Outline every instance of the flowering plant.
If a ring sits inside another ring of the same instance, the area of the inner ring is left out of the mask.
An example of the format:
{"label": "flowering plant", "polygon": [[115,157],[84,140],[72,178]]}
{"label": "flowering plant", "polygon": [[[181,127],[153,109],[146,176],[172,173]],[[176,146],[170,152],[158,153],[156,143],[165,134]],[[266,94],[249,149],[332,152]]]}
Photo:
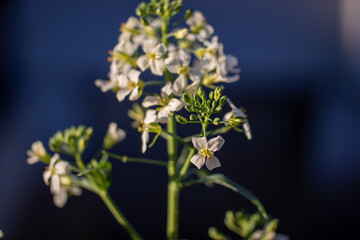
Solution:
{"label": "flowering plant", "polygon": [[[141,3],[136,10],[137,17],[131,17],[121,25],[121,32],[117,44],[110,53],[110,71],[107,80],[96,80],[94,84],[104,92],[112,91],[120,103],[127,98],[131,101],[140,101],[141,105],[135,102],[129,112],[129,117],[135,121],[131,124],[141,133],[141,152],[145,155],[146,149],[156,144],[159,137],[164,138],[167,143],[168,160],[164,161],[144,158],[135,158],[111,153],[110,149],[125,138],[125,131],[118,128],[117,123],[110,123],[103,141],[102,150],[89,161],[84,161],[82,154],[93,133],[92,128],[83,126],[73,127],[57,133],[48,141],[52,155],[45,150],[42,142],[36,140],[28,152],[28,164],[43,162],[46,166],[43,176],[45,184],[49,185],[56,206],[63,207],[70,196],[79,196],[84,188],[99,195],[120,225],[127,231],[132,239],[142,239],[140,234],[125,217],[110,196],[108,190],[111,185],[111,175],[112,163],[108,160],[113,158],[128,162],[138,162],[166,167],[168,171],[167,239],[178,239],[178,212],[180,190],[198,184],[218,184],[242,195],[251,201],[258,208],[258,213],[250,216],[242,213],[226,213],[225,225],[244,239],[276,239],[275,231],[278,220],[270,220],[262,204],[252,193],[222,174],[211,174],[210,171],[221,166],[221,162],[215,155],[225,143],[225,139],[221,136],[230,131],[244,132],[248,140],[252,138],[249,124],[245,110],[238,108],[223,94],[224,85],[238,81],[240,71],[236,57],[224,53],[224,45],[218,41],[218,37],[213,35],[214,29],[199,11],[186,10],[183,18],[175,22],[171,20],[182,8],[182,0],[153,0],[149,3]],[[187,137],[180,137],[175,129],[181,125],[189,126],[191,123],[196,127],[195,134]],[[210,228],[209,235],[212,239],[229,239],[214,228]],[[152,81],[144,80],[141,75],[148,70],[158,79]],[[75,161],[64,161],[60,154],[72,157]],[[150,86],[158,86],[160,92],[149,92]],[[220,115],[228,104],[231,110],[223,116]],[[192,163],[196,168],[190,171]],[[177,153],[182,146],[181,154]]]}

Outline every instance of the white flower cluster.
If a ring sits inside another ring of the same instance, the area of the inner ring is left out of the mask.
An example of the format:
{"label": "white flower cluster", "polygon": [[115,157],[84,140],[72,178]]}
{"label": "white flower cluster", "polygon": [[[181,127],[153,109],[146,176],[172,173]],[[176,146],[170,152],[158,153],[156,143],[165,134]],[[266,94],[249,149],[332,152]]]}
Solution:
{"label": "white flower cluster", "polygon": [[[145,152],[149,138],[149,133],[146,126],[152,123],[167,123],[171,113],[179,111],[186,105],[181,99],[181,95],[186,91],[191,97],[200,86],[212,87],[218,82],[233,83],[239,79],[240,70],[237,66],[238,62],[236,57],[225,54],[223,44],[218,41],[218,37],[214,35],[214,28],[208,24],[202,13],[195,10],[186,20],[186,27],[174,29],[166,36],[170,43],[162,42],[163,38],[161,30],[162,19],[156,17],[147,19],[146,23],[135,17],[130,17],[120,28],[119,42],[110,53],[110,65],[109,80],[96,80],[95,84],[104,92],[111,90],[116,93],[117,99],[121,102],[129,95],[129,101],[138,100],[142,95],[144,87],[151,84],[141,80],[140,75],[149,69],[154,76],[171,76],[171,80],[164,80],[159,94],[147,93],[141,104],[146,110],[146,116],[143,122],[142,133],[142,152]],[[147,109],[155,106],[157,109]]]}

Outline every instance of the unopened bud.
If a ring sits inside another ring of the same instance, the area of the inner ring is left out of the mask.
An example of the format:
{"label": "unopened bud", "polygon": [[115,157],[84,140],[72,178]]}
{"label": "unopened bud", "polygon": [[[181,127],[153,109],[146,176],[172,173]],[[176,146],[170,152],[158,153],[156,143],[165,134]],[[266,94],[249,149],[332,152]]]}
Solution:
{"label": "unopened bud", "polygon": [[186,108],[185,109],[189,112],[195,112],[195,111],[193,107],[194,106],[188,105],[184,107]]}
{"label": "unopened bud", "polygon": [[220,118],[215,118],[213,121],[214,126],[215,125],[219,125],[221,121]]}
{"label": "unopened bud", "polygon": [[230,126],[234,126],[234,127],[238,126],[242,123],[241,119],[237,118],[230,118],[229,122]]}
{"label": "unopened bud", "polygon": [[188,31],[189,32],[187,28],[185,28],[178,30],[175,34],[175,38],[180,39],[186,38],[185,37],[188,35]]}
{"label": "unopened bud", "polygon": [[187,9],[184,16],[185,20],[189,19],[192,15],[193,14],[193,10],[192,9],[188,9],[188,11]]}
{"label": "unopened bud", "polygon": [[197,95],[201,98],[203,99],[205,96],[205,92],[203,88],[201,87],[199,87],[197,91]]}
{"label": "unopened bud", "polygon": [[183,124],[187,124],[187,119],[180,115],[176,115],[175,118],[178,123]]}
{"label": "unopened bud", "polygon": [[190,120],[194,120],[198,119],[198,116],[194,114],[191,114],[190,116]]}
{"label": "unopened bud", "polygon": [[214,92],[212,90],[209,94],[209,99],[212,100],[214,95]]}
{"label": "unopened bud", "polygon": [[188,93],[186,92],[184,92],[182,96],[182,100],[186,103],[188,104],[192,104],[192,101]]}
{"label": "unopened bud", "polygon": [[220,99],[219,106],[224,106],[227,100],[227,97],[226,96],[222,96]]}
{"label": "unopened bud", "polygon": [[216,113],[220,113],[222,111],[222,107],[219,106],[215,108]]}
{"label": "unopened bud", "polygon": [[216,101],[220,101],[219,100],[221,96],[222,91],[220,87],[216,87],[216,89],[214,91],[214,98]]}

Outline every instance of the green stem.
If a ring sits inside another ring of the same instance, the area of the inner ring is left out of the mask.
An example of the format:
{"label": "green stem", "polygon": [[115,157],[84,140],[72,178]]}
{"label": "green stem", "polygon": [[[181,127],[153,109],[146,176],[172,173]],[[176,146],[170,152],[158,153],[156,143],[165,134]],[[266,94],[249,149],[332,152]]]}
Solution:
{"label": "green stem", "polygon": [[86,168],[85,164],[83,162],[80,154],[78,153],[76,153],[74,157],[75,157],[76,163],[79,168],[83,170],[87,169]]}
{"label": "green stem", "polygon": [[[166,139],[173,138],[177,140],[177,141],[190,148],[193,148],[190,144],[185,141],[180,137],[177,135],[173,133],[168,130],[166,130],[162,129],[162,131],[160,135],[161,136]],[[164,137],[164,135],[165,134],[168,136]]]}
{"label": "green stem", "polygon": [[146,81],[148,82],[144,82],[144,86],[155,85],[164,85],[164,82],[162,81]]}
{"label": "green stem", "polygon": [[169,165],[165,162],[157,160],[142,158],[136,158],[124,156],[122,156],[107,152],[104,152],[105,155],[106,153],[109,157],[120,160],[125,163],[128,162],[132,162],[148,164],[156,165],[166,167]]}
{"label": "green stem", "polygon": [[128,233],[133,240],[141,240],[143,239],[130,223],[128,221],[116,205],[110,196],[107,192],[102,192],[104,193],[100,194],[99,195],[112,214],[118,222]]}
{"label": "green stem", "polygon": [[188,154],[188,155],[184,163],[184,164],[179,173],[179,182],[181,182],[186,174],[191,164],[191,161],[190,161],[193,155],[195,154],[196,150],[197,149],[192,148]]}
{"label": "green stem", "polygon": [[[168,185],[168,195],[167,199],[168,203],[167,216],[167,238],[170,240],[176,240],[178,235],[178,222],[179,190],[179,185],[177,179],[176,167],[177,153],[177,142],[175,138],[171,135],[167,137],[168,158],[169,156],[168,167],[169,182]],[[176,128],[174,116],[171,116],[167,124],[167,131],[171,134],[176,135]]]}

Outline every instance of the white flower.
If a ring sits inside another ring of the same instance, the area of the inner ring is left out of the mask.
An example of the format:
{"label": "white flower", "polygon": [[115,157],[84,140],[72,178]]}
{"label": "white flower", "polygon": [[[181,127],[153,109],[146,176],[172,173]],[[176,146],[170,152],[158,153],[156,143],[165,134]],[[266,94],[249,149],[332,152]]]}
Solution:
{"label": "white flower", "polygon": [[143,123],[142,129],[143,131],[141,136],[142,142],[142,153],[146,153],[145,152],[147,148],[147,144],[149,140],[149,128],[151,123],[157,123],[158,121],[156,113],[156,110],[155,110],[149,109],[151,110],[147,110]]}
{"label": "white flower", "polygon": [[120,88],[117,93],[116,95],[119,102],[123,101],[126,96],[130,94],[129,99],[129,100],[133,101],[138,99],[140,96],[139,91],[139,87],[138,85],[140,72],[136,70],[132,69],[130,71],[128,75],[122,74],[120,75],[118,80],[118,84]]}
{"label": "white flower", "polygon": [[117,124],[115,122],[111,122],[109,125],[107,133],[104,139],[103,147],[106,149],[110,149],[111,148],[118,143],[123,140],[126,136],[126,135],[125,131],[119,128],[117,128]]}
{"label": "white flower", "polygon": [[[240,117],[244,119],[247,119],[247,115],[240,109],[235,106],[228,97],[227,100],[227,101],[229,105],[232,109],[232,110],[224,115],[224,119],[222,120],[226,121],[230,120],[231,117]],[[243,126],[244,132],[248,140],[251,140],[252,138],[252,136],[250,128],[250,125],[247,120],[245,124],[243,124]]]}
{"label": "white flower", "polygon": [[3,232],[4,231],[0,230],[0,238],[3,238],[4,236]]}
{"label": "white flower", "polygon": [[160,123],[166,123],[168,120],[170,116],[171,112],[175,112],[180,110],[183,106],[183,102],[176,98],[170,98],[171,95],[173,91],[171,82],[168,82],[161,90],[161,96],[146,96],[142,103],[142,106],[146,108],[153,106],[161,105],[158,109],[158,119]]}
{"label": "white flower", "polygon": [[191,17],[186,20],[186,22],[190,27],[191,32],[193,33],[200,42],[202,42],[209,38],[214,32],[214,28],[206,22],[206,20],[202,13],[198,11],[194,11]]}
{"label": "white flower", "polygon": [[129,17],[126,23],[122,23],[121,26],[120,31],[122,32],[119,38],[119,40],[130,40],[132,36],[133,37],[137,37],[135,36],[140,34],[138,28],[140,27],[140,23],[138,19],[136,17],[130,16],[132,17]]}
{"label": "white flower", "polygon": [[168,57],[165,61],[166,66],[168,70],[172,73],[180,75],[175,79],[175,80],[173,84],[173,91],[174,95],[179,96],[181,96],[183,92],[186,88],[188,84],[188,77],[193,81],[199,82],[201,73],[199,69],[195,68],[190,68],[189,65],[191,61],[191,54],[182,49],[180,49],[178,53],[174,52],[170,52]]}
{"label": "white flower", "polygon": [[28,150],[27,153],[28,156],[27,161],[28,164],[33,164],[38,162],[42,160],[41,159],[47,156],[47,154],[42,142],[41,141],[37,141],[33,143],[31,147],[31,150]]}
{"label": "white flower", "polygon": [[166,47],[163,43],[157,44],[157,40],[146,40],[143,45],[142,47],[145,54],[139,57],[136,63],[142,71],[144,71],[150,67],[151,71],[154,75],[158,75],[162,77],[164,69],[163,56],[165,55],[166,51]]}
{"label": "white flower", "polygon": [[208,169],[211,170],[213,169],[221,166],[220,162],[217,157],[214,156],[213,153],[219,150],[223,145],[225,141],[221,136],[217,136],[216,138],[213,138],[208,141],[207,141],[206,137],[202,137],[198,138],[194,137],[192,138],[192,142],[194,146],[198,151],[198,153],[191,158],[191,162],[199,169],[205,164]]}
{"label": "white flower", "polygon": [[60,158],[59,154],[54,154],[50,161],[49,165],[46,169],[43,174],[43,178],[46,185],[50,185],[50,189],[51,193],[55,194],[59,194],[61,189],[61,176],[64,175],[68,174],[69,163],[65,161],[60,160]]}
{"label": "white flower", "polygon": [[263,239],[272,240],[289,240],[289,237],[283,234],[278,234],[273,231],[256,230],[252,235],[250,239],[253,240],[259,240]]}

